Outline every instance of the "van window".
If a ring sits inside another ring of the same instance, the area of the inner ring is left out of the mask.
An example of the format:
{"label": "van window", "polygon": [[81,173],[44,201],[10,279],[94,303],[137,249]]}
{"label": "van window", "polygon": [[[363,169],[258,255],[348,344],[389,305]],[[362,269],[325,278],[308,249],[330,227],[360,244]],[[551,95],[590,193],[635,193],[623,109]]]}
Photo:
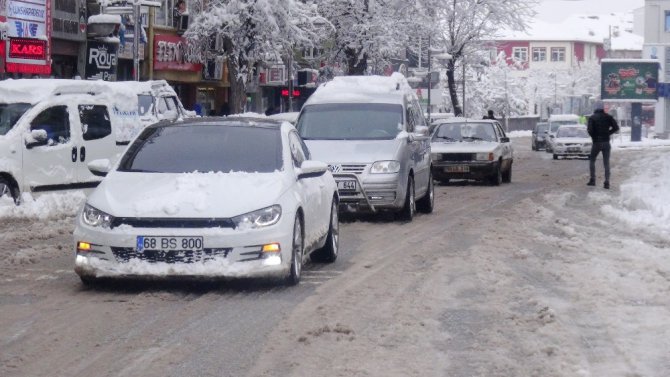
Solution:
{"label": "van window", "polygon": [[106,106],[100,105],[79,105],[79,114],[82,127],[83,139],[87,141],[92,140],[100,139],[110,135],[112,131],[110,119]]}
{"label": "van window", "polygon": [[298,121],[297,127],[301,137],[306,140],[311,139],[344,140],[393,140],[402,129],[403,117],[403,107],[399,104],[367,103],[337,103],[335,104],[318,104],[306,106],[303,110]]}
{"label": "van window", "polygon": [[54,145],[68,142],[70,139],[70,125],[66,106],[56,106],[47,109],[38,114],[31,123],[31,130],[37,130],[41,129],[47,132],[48,145]]}
{"label": "van window", "polygon": [[179,115],[175,98],[171,97],[162,97],[157,99],[157,104],[158,102],[157,108],[158,118],[161,119],[176,120]]}
{"label": "van window", "polygon": [[0,104],[0,135],[4,135],[8,133],[12,129],[14,125],[20,118],[31,106],[30,104],[26,103],[13,103],[11,104]]}
{"label": "van window", "polygon": [[138,114],[141,116],[145,115],[151,111],[153,104],[153,96],[145,94],[141,94],[139,95],[138,96]]}

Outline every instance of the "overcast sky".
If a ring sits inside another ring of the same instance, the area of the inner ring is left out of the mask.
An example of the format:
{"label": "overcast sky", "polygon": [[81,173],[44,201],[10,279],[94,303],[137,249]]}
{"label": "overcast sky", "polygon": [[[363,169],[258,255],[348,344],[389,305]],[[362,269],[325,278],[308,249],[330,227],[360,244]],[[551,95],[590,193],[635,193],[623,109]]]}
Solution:
{"label": "overcast sky", "polygon": [[560,21],[573,14],[601,14],[613,12],[626,12],[644,6],[644,0],[540,0],[540,4],[537,10],[539,19],[550,22],[555,21]]}

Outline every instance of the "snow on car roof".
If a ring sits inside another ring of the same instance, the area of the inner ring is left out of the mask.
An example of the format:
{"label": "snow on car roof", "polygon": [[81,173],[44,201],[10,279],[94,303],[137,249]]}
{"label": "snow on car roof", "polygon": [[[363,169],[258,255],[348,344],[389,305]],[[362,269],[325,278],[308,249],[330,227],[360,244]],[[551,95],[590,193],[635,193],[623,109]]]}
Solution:
{"label": "snow on car roof", "polygon": [[566,121],[579,120],[579,116],[574,114],[552,114],[554,115],[550,115],[549,121]]}
{"label": "snow on car roof", "polygon": [[413,93],[405,77],[399,73],[395,72],[390,76],[339,76],[330,81],[325,83],[318,87],[314,94],[308,99],[307,104],[322,103],[358,103],[362,102],[375,103],[402,103],[404,96]]}

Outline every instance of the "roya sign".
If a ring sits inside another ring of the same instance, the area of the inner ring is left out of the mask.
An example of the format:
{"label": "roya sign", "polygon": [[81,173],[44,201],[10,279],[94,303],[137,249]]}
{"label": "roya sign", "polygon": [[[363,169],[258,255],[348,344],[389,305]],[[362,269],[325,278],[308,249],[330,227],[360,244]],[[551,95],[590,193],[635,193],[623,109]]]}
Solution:
{"label": "roya sign", "polygon": [[107,81],[111,81],[115,80],[117,61],[116,44],[97,42],[93,42],[89,41],[87,50],[86,71],[86,79],[97,79]]}

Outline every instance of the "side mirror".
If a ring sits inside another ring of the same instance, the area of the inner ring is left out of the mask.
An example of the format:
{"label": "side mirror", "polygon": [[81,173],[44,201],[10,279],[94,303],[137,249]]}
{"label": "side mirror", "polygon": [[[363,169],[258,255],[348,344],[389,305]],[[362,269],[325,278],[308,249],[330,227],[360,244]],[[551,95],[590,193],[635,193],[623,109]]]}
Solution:
{"label": "side mirror", "polygon": [[555,136],[556,135],[550,134],[549,137],[553,139]]}
{"label": "side mirror", "polygon": [[326,163],[319,161],[305,160],[297,170],[297,175],[298,179],[317,177],[322,176],[328,170],[328,166]]}
{"label": "side mirror", "polygon": [[89,170],[93,175],[97,176],[104,177],[108,174],[111,169],[111,164],[109,159],[97,159],[88,163],[87,166]]}
{"label": "side mirror", "polygon": [[30,134],[26,134],[24,138],[24,142],[27,148],[30,149],[36,146],[41,146],[47,144],[48,140],[47,132],[42,129],[37,129],[35,130],[31,130]]}
{"label": "side mirror", "polygon": [[499,140],[503,143],[507,143],[511,141],[510,140],[509,137],[503,137]]}
{"label": "side mirror", "polygon": [[423,136],[428,136],[429,134],[429,127],[425,126],[416,126],[415,130],[415,134],[416,134]]}

